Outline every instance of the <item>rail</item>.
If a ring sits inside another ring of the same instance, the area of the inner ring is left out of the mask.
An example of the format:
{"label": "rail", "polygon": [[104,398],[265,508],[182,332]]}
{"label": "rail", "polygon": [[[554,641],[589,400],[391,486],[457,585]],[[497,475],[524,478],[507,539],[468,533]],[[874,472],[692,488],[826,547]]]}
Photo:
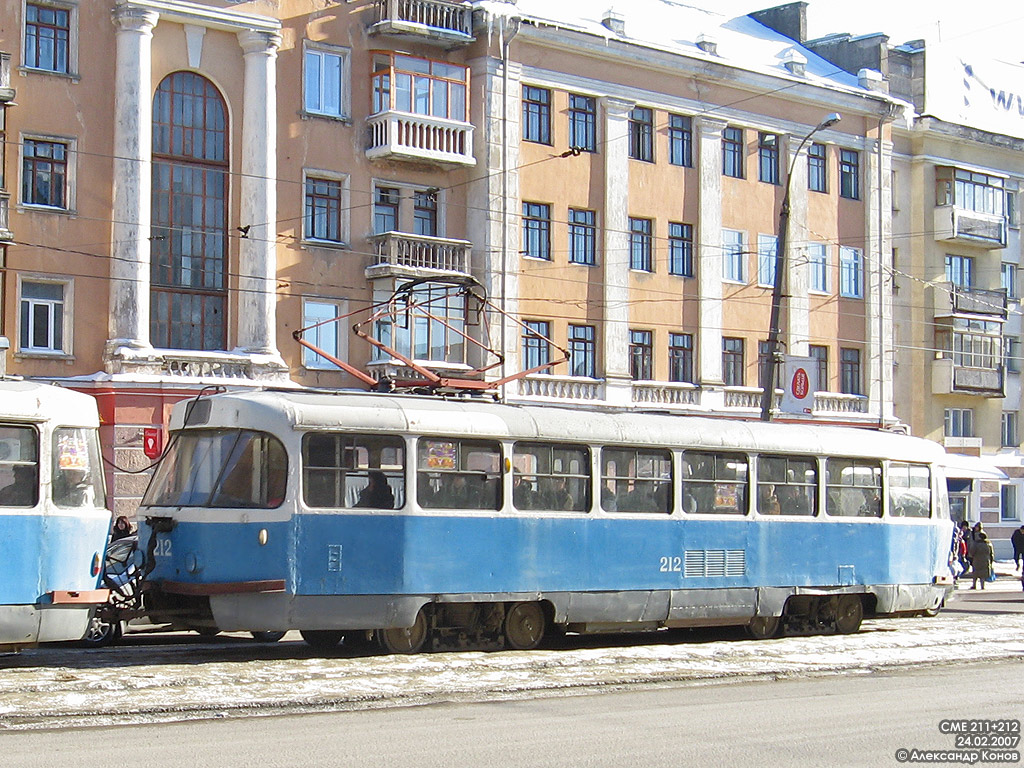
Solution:
{"label": "rail", "polygon": [[416,235],[405,233],[390,231],[369,237],[376,250],[376,265],[388,265],[418,269],[426,269],[469,274],[472,243],[467,241]]}
{"label": "rail", "polygon": [[400,23],[421,25],[428,28],[448,31],[472,37],[472,8],[462,3],[445,2],[444,0],[377,0],[377,21],[385,23]]}
{"label": "rail", "polygon": [[369,145],[366,151],[367,158],[402,157],[454,165],[474,165],[473,148],[473,125],[441,118],[389,110],[368,117]]}

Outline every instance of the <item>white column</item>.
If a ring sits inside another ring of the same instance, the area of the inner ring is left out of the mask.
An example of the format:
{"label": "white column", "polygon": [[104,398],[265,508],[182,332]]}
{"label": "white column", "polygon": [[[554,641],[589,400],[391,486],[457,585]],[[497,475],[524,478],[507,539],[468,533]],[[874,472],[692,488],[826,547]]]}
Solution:
{"label": "white column", "polygon": [[277,235],[276,172],[277,137],[276,132],[276,58],[281,39],[277,34],[244,30],[237,35],[244,54],[244,81],[239,226],[245,229],[245,236],[239,239],[240,293],[236,351],[256,355],[267,355],[270,363],[284,365],[276,346],[276,239]]}
{"label": "white column", "polygon": [[629,194],[628,121],[633,102],[608,97],[602,100],[604,111],[605,137],[604,166],[605,186],[602,260],[604,288],[604,320],[602,334],[603,365],[605,380],[605,400],[616,405],[629,405],[633,399],[629,363],[629,230],[628,212]]}
{"label": "white column", "polygon": [[724,387],[722,373],[722,325],[723,319],[722,296],[723,263],[722,240],[722,133],[727,124],[723,121],[702,117],[697,120],[699,179],[699,205],[697,235],[698,280],[700,325],[697,342],[702,405],[715,409],[724,408]]}
{"label": "white column", "polygon": [[112,15],[117,28],[114,94],[113,204],[111,280],[109,298],[109,336],[105,353],[105,360],[151,357],[152,353],[149,328],[150,310],[151,155],[152,147],[152,92],[151,55],[152,31],[159,18],[156,12],[116,5]]}
{"label": "white column", "polygon": [[792,170],[791,177],[784,182],[789,184],[790,215],[788,226],[785,270],[783,287],[786,298],[783,305],[784,314],[782,323],[784,347],[783,354],[805,356],[809,353],[808,344],[809,332],[809,281],[807,207],[808,202],[807,163],[807,144],[799,157],[795,156],[800,140],[792,136],[786,136],[781,138],[786,149],[782,156]]}
{"label": "white column", "polygon": [[864,152],[867,171],[863,189],[866,200],[865,252],[866,354],[868,364],[866,372],[866,389],[869,399],[869,412],[888,422],[894,419],[891,341],[893,337],[892,280],[892,176],[891,167],[893,144],[878,137],[873,141],[868,141]]}

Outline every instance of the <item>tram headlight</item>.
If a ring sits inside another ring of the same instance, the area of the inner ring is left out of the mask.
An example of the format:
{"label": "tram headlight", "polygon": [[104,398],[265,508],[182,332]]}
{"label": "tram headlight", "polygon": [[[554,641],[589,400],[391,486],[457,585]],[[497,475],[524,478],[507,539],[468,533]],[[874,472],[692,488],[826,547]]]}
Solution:
{"label": "tram headlight", "polygon": [[200,569],[198,559],[195,553],[190,552],[185,555],[184,564],[187,571],[192,574],[198,573]]}
{"label": "tram headlight", "polygon": [[263,528],[259,530],[258,537],[258,541],[261,546],[266,546],[268,539],[268,533],[267,529]]}
{"label": "tram headlight", "polygon": [[91,574],[94,578],[100,574],[102,562],[101,554],[99,552],[95,552],[92,559],[91,568]]}

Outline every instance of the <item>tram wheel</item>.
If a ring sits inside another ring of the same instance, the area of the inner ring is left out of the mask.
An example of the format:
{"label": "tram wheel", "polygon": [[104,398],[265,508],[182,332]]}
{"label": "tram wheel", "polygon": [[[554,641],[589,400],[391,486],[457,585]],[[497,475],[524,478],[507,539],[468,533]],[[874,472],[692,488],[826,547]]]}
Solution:
{"label": "tram wheel", "polygon": [[863,603],[859,595],[843,595],[838,598],[836,607],[835,624],[836,631],[841,634],[851,634],[859,630],[863,617]]}
{"label": "tram wheel", "polygon": [[746,627],[748,634],[755,639],[769,639],[777,636],[781,625],[781,617],[777,616],[766,616],[755,616]]}
{"label": "tram wheel", "polygon": [[250,633],[254,640],[259,643],[273,644],[282,639],[286,633],[282,631],[252,631]]}
{"label": "tram wheel", "polygon": [[380,644],[385,651],[395,654],[414,654],[421,650],[427,638],[428,630],[426,617],[422,609],[417,614],[414,624],[407,628],[394,628],[378,630],[377,634]]}
{"label": "tram wheel", "polygon": [[520,602],[512,605],[507,612],[505,622],[505,637],[509,648],[516,650],[531,650],[536,648],[540,643],[544,635],[546,627],[546,619],[543,609],[538,602]]}
{"label": "tram wheel", "polygon": [[316,650],[327,651],[337,647],[341,640],[343,633],[339,630],[300,630],[300,634],[305,643]]}

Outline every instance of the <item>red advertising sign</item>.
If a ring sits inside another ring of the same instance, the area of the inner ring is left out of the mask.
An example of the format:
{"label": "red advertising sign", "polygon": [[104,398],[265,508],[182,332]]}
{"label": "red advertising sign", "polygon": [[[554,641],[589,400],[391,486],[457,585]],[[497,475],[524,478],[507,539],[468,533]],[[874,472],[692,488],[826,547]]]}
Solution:
{"label": "red advertising sign", "polygon": [[793,375],[791,383],[791,388],[793,396],[798,399],[804,399],[807,395],[809,391],[809,376],[804,368],[797,368]]}
{"label": "red advertising sign", "polygon": [[143,446],[144,454],[149,458],[155,460],[161,455],[163,438],[162,431],[159,427],[143,428]]}

